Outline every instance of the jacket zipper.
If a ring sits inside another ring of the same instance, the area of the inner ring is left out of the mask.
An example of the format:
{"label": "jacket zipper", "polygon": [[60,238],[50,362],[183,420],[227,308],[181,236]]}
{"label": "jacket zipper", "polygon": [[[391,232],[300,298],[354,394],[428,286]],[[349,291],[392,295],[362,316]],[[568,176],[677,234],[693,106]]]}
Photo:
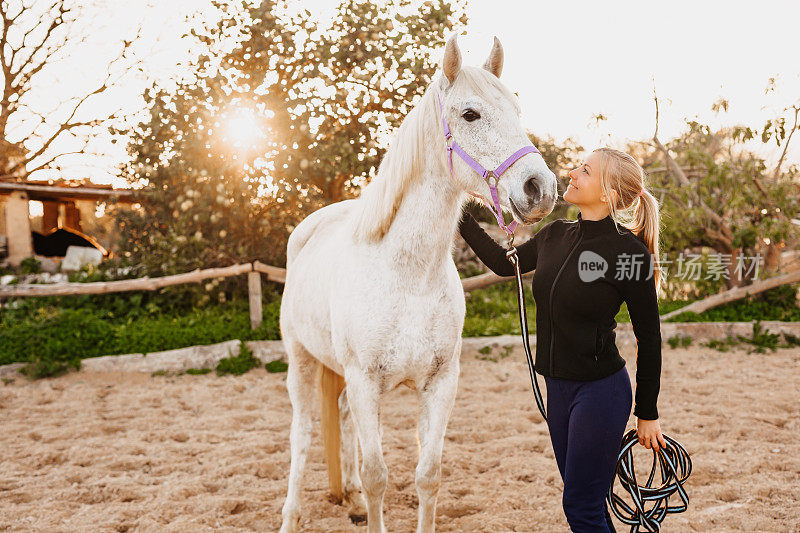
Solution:
{"label": "jacket zipper", "polygon": [[[598,357],[598,353],[603,350],[604,341],[600,343],[599,349],[597,346],[597,341],[600,333],[596,328],[595,333],[595,350],[594,357],[597,363],[598,361],[599,363]],[[603,340],[601,336],[601,341]]]}
{"label": "jacket zipper", "polygon": [[549,357],[550,375],[553,376],[553,346],[554,342],[553,323],[553,296],[556,283],[572,254],[582,240],[582,232],[579,228],[579,234],[578,239],[569,252],[561,267],[558,271],[554,279],[551,287],[549,304],[550,320],[550,344]]}

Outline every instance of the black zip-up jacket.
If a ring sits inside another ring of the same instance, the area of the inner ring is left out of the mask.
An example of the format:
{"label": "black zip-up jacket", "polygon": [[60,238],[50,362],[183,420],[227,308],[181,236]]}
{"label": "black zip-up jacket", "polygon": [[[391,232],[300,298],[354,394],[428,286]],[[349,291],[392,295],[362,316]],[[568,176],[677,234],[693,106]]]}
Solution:
{"label": "black zip-up jacket", "polygon": [[[638,345],[634,416],[645,420],[658,419],[657,398],[660,386],[661,356],[661,334],[652,256],[644,242],[622,225],[617,225],[610,215],[600,220],[584,220],[580,214],[577,221],[556,220],[544,226],[530,239],[517,247],[522,274],[535,270],[532,286],[536,309],[537,335],[535,369],[540,375],[582,381],[596,380],[611,375],[626,365],[615,343],[616,316],[623,301],[627,303],[632,326]],[[459,227],[461,235],[485,265],[499,276],[514,276],[514,269],[506,255],[506,250],[482,229],[471,215],[465,211]]]}

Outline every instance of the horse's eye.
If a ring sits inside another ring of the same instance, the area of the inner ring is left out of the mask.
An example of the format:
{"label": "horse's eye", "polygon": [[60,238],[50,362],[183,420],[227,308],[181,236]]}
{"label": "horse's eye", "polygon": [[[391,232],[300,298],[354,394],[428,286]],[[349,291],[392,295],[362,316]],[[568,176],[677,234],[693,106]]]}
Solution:
{"label": "horse's eye", "polygon": [[480,115],[475,111],[471,109],[466,109],[462,115],[462,116],[466,121],[471,122],[480,118]]}

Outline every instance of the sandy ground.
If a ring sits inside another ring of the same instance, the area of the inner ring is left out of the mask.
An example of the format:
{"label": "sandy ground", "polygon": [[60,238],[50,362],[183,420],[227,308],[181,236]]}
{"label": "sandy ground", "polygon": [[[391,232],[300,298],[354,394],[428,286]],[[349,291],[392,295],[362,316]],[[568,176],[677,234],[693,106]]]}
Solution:
{"label": "sandy ground", "polygon": [[[35,382],[20,380],[0,386],[0,531],[277,531],[287,482],[290,406],[284,384],[285,375],[256,370],[240,377],[81,373]],[[665,349],[660,405],[662,429],[689,449],[695,467],[686,487],[692,500],[688,512],[669,516],[661,531],[800,531],[800,445],[798,434],[800,403],[800,349],[785,349],[773,354],[721,353],[707,348]],[[460,389],[446,438],[437,519],[438,531],[569,531],[560,506],[562,486],[545,425],[535,408],[521,349],[497,361],[481,360],[479,354],[463,353]],[[389,531],[414,531],[417,503],[413,475],[417,454],[415,430],[417,405],[414,393],[403,387],[389,394],[385,403],[384,449],[390,477],[384,507]],[[351,524],[343,508],[328,501],[318,432],[310,454],[302,528],[306,531],[365,531]],[[649,452],[638,446],[635,458],[649,469]],[[635,376],[634,354],[626,353],[629,375]]]}

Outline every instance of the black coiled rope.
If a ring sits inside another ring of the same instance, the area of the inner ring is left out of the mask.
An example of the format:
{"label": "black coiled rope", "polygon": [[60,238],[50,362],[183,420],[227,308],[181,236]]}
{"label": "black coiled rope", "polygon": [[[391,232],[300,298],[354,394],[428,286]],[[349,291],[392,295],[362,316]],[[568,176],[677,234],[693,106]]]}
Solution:
{"label": "black coiled rope", "polygon": [[[632,448],[639,441],[636,429],[630,429],[623,438],[618,458],[616,474],[606,498],[610,507],[619,520],[631,526],[630,533],[638,533],[641,528],[652,533],[659,532],[661,523],[668,514],[686,511],[690,499],[682,486],[691,473],[692,463],[686,450],[676,441],[667,435],[663,435],[667,446],[654,453],[653,464],[646,484],[642,486],[638,485],[635,475]],[[524,349],[529,368],[531,382],[537,406],[545,421],[547,420],[544,403],[535,374],[533,359],[528,341],[527,321],[522,281],[517,251],[513,244],[513,233],[509,238],[507,256],[514,267],[516,280],[520,322]],[[629,506],[621,497],[613,493],[615,478],[633,500],[633,506]],[[657,460],[661,469],[661,487],[652,487]],[[669,506],[669,498],[675,494],[679,494],[682,504]]]}
{"label": "black coiled rope", "polygon": [[[620,521],[631,526],[630,533],[638,533],[641,527],[650,532],[658,532],[662,522],[668,513],[678,513],[687,510],[689,498],[683,486],[691,472],[692,466],[691,460],[685,449],[676,441],[667,435],[663,435],[666,444],[657,451],[653,448],[653,462],[647,482],[643,485],[639,485],[635,476],[632,448],[639,441],[636,429],[631,429],[623,437],[615,476],[606,498],[609,506]],[[619,477],[619,483],[632,499],[633,506],[629,506],[622,498],[613,492],[615,479]],[[661,477],[660,486],[652,487],[658,461]],[[669,498],[677,493],[682,501],[679,505],[669,505]],[[650,509],[645,507],[651,503]]]}

